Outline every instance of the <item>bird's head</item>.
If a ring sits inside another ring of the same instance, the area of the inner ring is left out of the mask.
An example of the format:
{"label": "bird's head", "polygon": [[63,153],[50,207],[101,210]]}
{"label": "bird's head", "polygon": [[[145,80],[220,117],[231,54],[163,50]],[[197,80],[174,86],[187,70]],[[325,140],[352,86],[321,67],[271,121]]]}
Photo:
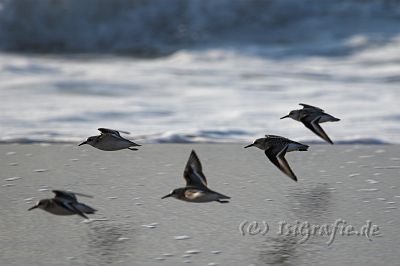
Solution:
{"label": "bird's head", "polygon": [[43,199],[39,201],[35,204],[35,205],[28,209],[28,211],[30,211],[37,208],[44,209],[45,209],[46,205],[47,207],[48,200],[44,199]]}
{"label": "bird's head", "polygon": [[293,110],[291,111],[290,111],[288,115],[282,117],[279,119],[289,118],[289,117],[295,120],[299,120],[300,116],[300,110]]}
{"label": "bird's head", "polygon": [[257,139],[251,144],[244,147],[244,148],[253,147],[253,146],[263,150],[265,150],[267,145],[266,142],[266,138],[261,138]]}
{"label": "bird's head", "polygon": [[184,189],[182,188],[179,188],[172,190],[170,193],[162,197],[161,199],[164,199],[169,197],[180,198],[184,192]]}
{"label": "bird's head", "polygon": [[79,146],[86,144],[88,144],[92,146],[97,142],[97,140],[98,136],[90,136],[92,137],[88,137],[86,141],[83,142],[78,145]]}

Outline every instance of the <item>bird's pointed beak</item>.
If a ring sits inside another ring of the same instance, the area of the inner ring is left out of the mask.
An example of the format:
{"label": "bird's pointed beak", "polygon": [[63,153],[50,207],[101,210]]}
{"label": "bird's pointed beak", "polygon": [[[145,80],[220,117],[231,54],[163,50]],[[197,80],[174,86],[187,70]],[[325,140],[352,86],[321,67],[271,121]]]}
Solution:
{"label": "bird's pointed beak", "polygon": [[245,148],[246,148],[254,146],[254,144],[251,144],[244,147]]}
{"label": "bird's pointed beak", "polygon": [[172,193],[171,193],[169,194],[168,194],[162,197],[161,199],[164,199],[172,196]]}
{"label": "bird's pointed beak", "polygon": [[38,208],[38,205],[36,205],[32,206],[32,207],[27,210],[30,211],[34,209]]}
{"label": "bird's pointed beak", "polygon": [[280,119],[288,118],[290,116],[288,115],[281,117]]}
{"label": "bird's pointed beak", "polygon": [[80,146],[88,143],[86,142],[88,141],[85,141],[81,143],[77,146]]}

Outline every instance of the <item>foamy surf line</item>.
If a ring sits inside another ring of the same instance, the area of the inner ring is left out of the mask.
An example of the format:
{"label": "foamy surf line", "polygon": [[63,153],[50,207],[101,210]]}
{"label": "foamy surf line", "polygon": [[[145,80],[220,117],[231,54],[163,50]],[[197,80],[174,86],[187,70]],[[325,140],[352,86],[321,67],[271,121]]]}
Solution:
{"label": "foamy surf line", "polygon": [[[219,134],[218,136],[213,135],[195,134],[196,133],[188,134],[172,133],[168,133],[160,134],[144,135],[129,137],[127,138],[142,144],[169,144],[210,143],[238,143],[243,144],[251,142],[256,138],[264,136],[262,135],[246,135],[232,136]],[[83,141],[86,137],[78,138],[62,137],[55,139],[42,139],[36,138],[22,137],[18,138],[0,139],[0,144],[75,144]],[[396,142],[390,142],[382,139],[374,138],[356,138],[352,139],[338,139],[334,140],[334,145],[379,145],[400,144]],[[317,145],[326,143],[324,141],[308,138],[297,138],[295,140],[303,143]]]}

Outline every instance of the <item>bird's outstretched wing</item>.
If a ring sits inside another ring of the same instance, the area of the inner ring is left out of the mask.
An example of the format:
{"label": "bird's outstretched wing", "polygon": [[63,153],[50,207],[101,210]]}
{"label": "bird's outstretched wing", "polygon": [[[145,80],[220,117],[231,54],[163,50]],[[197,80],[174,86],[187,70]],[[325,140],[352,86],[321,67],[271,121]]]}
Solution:
{"label": "bird's outstretched wing", "polygon": [[207,181],[202,171],[202,166],[200,161],[194,150],[192,150],[184,171],[184,178],[186,181],[186,186],[203,187],[207,187]]}
{"label": "bird's outstretched wing", "polygon": [[289,142],[293,142],[290,139],[283,137],[275,135],[266,135],[264,136],[268,139],[274,139],[273,142],[282,142],[280,143]]}
{"label": "bird's outstretched wing", "polygon": [[324,112],[324,110],[318,107],[313,106],[311,105],[300,103],[299,105],[303,106],[303,110],[305,108],[309,108],[314,109],[319,111]]}
{"label": "bird's outstretched wing", "polygon": [[283,139],[287,139],[285,138],[280,136],[267,134],[267,135],[264,136],[267,138],[272,138]]}
{"label": "bird's outstretched wing", "polygon": [[281,150],[273,149],[269,149],[265,150],[265,154],[274,165],[284,173],[292,179],[297,182],[297,178],[293,171],[291,169],[288,163],[284,157],[288,148],[288,145],[284,145],[286,146]]}
{"label": "bird's outstretched wing", "polygon": [[55,197],[53,198],[63,200],[77,201],[77,199],[75,195],[76,194],[71,192],[60,190],[52,190],[52,191],[55,195]]}
{"label": "bird's outstretched wing", "polygon": [[55,198],[65,199],[70,200],[77,201],[76,195],[77,196],[81,196],[85,197],[92,198],[93,196],[81,193],[73,192],[69,191],[57,190],[52,190],[53,193],[55,193]]}
{"label": "bird's outstretched wing", "polygon": [[120,136],[120,133],[129,134],[130,134],[129,132],[125,131],[120,131],[111,129],[103,128],[98,128],[99,131],[103,134],[114,134],[118,136]]}
{"label": "bird's outstretched wing", "polygon": [[310,121],[306,119],[308,117],[304,117],[304,118],[300,120],[305,126],[318,136],[325,140],[326,141],[331,144],[334,144],[319,124],[319,120],[322,118],[320,116],[314,119],[315,120]]}

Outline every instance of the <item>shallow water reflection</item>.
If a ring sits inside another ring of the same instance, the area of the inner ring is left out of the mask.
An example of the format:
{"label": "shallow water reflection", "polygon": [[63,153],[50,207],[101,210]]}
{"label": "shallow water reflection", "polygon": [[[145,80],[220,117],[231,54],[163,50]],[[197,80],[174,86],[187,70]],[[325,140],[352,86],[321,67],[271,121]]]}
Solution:
{"label": "shallow water reflection", "polygon": [[306,187],[296,188],[290,192],[289,197],[289,202],[290,208],[297,217],[303,220],[307,220],[311,222],[318,222],[322,220],[331,214],[332,198],[332,193],[327,183],[321,183],[315,185],[311,187]]}
{"label": "shallow water reflection", "polygon": [[91,265],[106,265],[114,263],[121,260],[123,256],[127,255],[126,249],[129,245],[129,252],[133,252],[132,245],[132,239],[131,237],[133,230],[129,225],[125,224],[119,224],[111,222],[103,222],[99,223],[97,222],[90,225],[88,232],[88,239],[87,252],[88,258],[87,262]]}
{"label": "shallow water reflection", "polygon": [[280,237],[269,238],[262,244],[259,250],[258,259],[259,257],[258,265],[297,265],[296,260],[297,262],[298,256],[296,249],[297,247],[297,241],[295,237],[287,236],[278,236]]}

